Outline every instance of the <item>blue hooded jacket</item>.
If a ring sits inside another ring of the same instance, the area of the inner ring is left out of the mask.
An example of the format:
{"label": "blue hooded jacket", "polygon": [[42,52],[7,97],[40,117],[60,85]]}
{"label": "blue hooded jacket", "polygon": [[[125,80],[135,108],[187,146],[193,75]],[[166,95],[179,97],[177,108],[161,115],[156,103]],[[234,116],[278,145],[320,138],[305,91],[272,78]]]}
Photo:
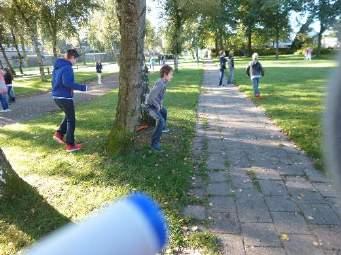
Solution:
{"label": "blue hooded jacket", "polygon": [[54,69],[52,75],[52,95],[54,98],[65,99],[72,99],[73,97],[73,90],[86,91],[88,86],[75,83],[74,79],[74,75],[72,65],[70,61],[63,59],[57,59],[54,65]]}

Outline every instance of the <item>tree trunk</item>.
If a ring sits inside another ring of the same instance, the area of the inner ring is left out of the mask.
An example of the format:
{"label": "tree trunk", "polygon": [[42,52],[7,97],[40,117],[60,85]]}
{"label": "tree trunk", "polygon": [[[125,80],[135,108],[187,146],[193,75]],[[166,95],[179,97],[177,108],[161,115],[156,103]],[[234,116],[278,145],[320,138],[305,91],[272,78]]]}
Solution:
{"label": "tree trunk", "polygon": [[20,42],[23,55],[23,59],[25,60],[26,64],[26,66],[28,66],[28,62],[26,49],[24,37],[22,35],[18,35],[20,36]]}
{"label": "tree trunk", "polygon": [[198,65],[199,63],[199,47],[196,47],[196,53],[195,51],[196,55],[196,59]]}
{"label": "tree trunk", "polygon": [[0,43],[0,49],[4,58],[6,62],[7,67],[8,67],[13,75],[15,75],[16,74],[7,56],[4,48],[1,42]]}
{"label": "tree trunk", "polygon": [[280,59],[279,58],[279,30],[277,26],[276,28],[276,60]]}
{"label": "tree trunk", "polygon": [[[43,57],[39,47],[39,41],[38,43],[37,33],[33,32],[35,31],[30,30],[30,35],[33,45],[35,49],[38,61],[40,72],[41,81],[46,81],[45,73],[44,72],[44,68]],[[35,28],[34,30],[36,30]]]}
{"label": "tree trunk", "polygon": [[144,47],[145,28],[146,8],[146,0],[117,0],[117,7],[121,38],[121,50],[119,62],[120,66],[119,81],[119,91],[116,118],[112,129],[109,136],[108,150],[112,153],[116,153],[125,151],[131,147],[135,131],[141,118],[141,98],[143,91],[143,69]]}
{"label": "tree trunk", "polygon": [[23,181],[16,173],[11,166],[1,148],[0,149],[0,199],[7,198],[21,193],[21,191],[22,185],[20,185]]}
{"label": "tree trunk", "polygon": [[321,54],[322,38],[323,33],[325,32],[325,29],[322,23],[320,26],[320,32],[318,34],[318,43],[317,52],[317,56],[320,56]]}
{"label": "tree trunk", "polygon": [[57,51],[57,39],[55,35],[52,40],[52,45],[54,58],[57,59],[58,56]]}
{"label": "tree trunk", "polygon": [[13,28],[10,28],[13,41],[13,43],[17,52],[18,57],[19,61],[19,69],[21,74],[24,74],[23,69],[23,57],[20,52],[17,41]]}
{"label": "tree trunk", "polygon": [[177,71],[178,71],[179,59],[179,58],[178,54],[175,54],[174,57],[174,70]]}
{"label": "tree trunk", "polygon": [[247,30],[247,39],[248,43],[247,46],[248,44],[247,48],[248,56],[250,57],[252,54],[252,31],[250,27]]}

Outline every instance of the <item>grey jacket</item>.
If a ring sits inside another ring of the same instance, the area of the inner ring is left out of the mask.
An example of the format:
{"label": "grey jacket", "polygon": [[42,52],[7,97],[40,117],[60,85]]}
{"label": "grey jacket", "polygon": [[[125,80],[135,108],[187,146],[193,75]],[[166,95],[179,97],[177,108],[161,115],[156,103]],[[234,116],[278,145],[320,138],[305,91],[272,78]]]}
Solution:
{"label": "grey jacket", "polygon": [[162,107],[164,97],[166,89],[167,83],[165,80],[161,79],[158,81],[157,81],[153,88],[151,90],[148,97],[147,102],[148,106],[149,106],[156,109],[154,110],[160,111]]}

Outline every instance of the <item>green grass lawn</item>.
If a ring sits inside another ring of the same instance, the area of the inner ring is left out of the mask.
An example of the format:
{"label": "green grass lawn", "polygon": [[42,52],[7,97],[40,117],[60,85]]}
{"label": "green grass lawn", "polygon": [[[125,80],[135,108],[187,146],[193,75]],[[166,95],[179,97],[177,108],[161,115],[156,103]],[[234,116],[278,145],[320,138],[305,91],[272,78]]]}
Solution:
{"label": "green grass lawn", "polygon": [[[31,185],[37,188],[19,198],[15,198],[5,203],[0,203],[0,255],[13,254],[20,249],[30,244],[47,233],[69,221],[77,221],[103,205],[133,191],[142,191],[147,193],[157,200],[165,211],[170,224],[171,236],[170,249],[191,245],[200,247],[213,241],[210,235],[197,235],[189,236],[183,228],[189,222],[180,215],[181,210],[189,199],[187,192],[193,169],[191,142],[195,129],[197,100],[200,90],[199,86],[201,82],[202,70],[198,69],[185,69],[176,75],[167,91],[165,104],[168,108],[170,134],[165,135],[162,139],[163,152],[157,153],[151,152],[149,148],[149,139],[142,139],[143,143],[138,144],[135,151],[125,155],[113,157],[105,154],[105,147],[107,136],[112,125],[117,98],[117,90],[94,101],[77,107],[77,128],[76,133],[77,139],[85,144],[84,150],[73,154],[66,153],[63,148],[52,140],[52,134],[62,117],[59,113],[49,115],[41,119],[31,121],[25,124],[16,124],[2,128],[0,136],[0,143],[15,170]],[[152,82],[156,80],[157,74],[152,74]]]}
{"label": "green grass lawn", "polygon": [[[265,70],[265,76],[261,81],[261,90],[262,98],[259,100],[254,100],[256,104],[264,107],[267,113],[289,136],[293,141],[314,158],[317,167],[323,169],[322,154],[321,152],[322,124],[321,120],[324,109],[324,102],[326,83],[330,74],[336,66],[336,61],[329,57],[324,58],[307,62],[303,60],[301,56],[283,56],[277,61],[272,57],[263,57],[261,61]],[[245,58],[239,58],[236,62],[236,81],[239,86],[241,91],[245,91],[250,96],[252,96],[251,80],[245,75],[245,69],[248,62]]]}
{"label": "green grass lawn", "polygon": [[[27,96],[42,93],[49,91],[50,91],[51,87],[51,78],[52,77],[48,76],[48,80],[46,82],[42,82],[39,77],[35,76],[31,77],[23,77],[17,78],[15,79],[13,85],[14,83],[15,92],[17,96]],[[97,79],[97,74],[94,72],[75,72],[75,78],[77,82],[82,83],[91,81]],[[111,74],[109,73],[105,73],[104,72],[103,77],[104,77]]]}

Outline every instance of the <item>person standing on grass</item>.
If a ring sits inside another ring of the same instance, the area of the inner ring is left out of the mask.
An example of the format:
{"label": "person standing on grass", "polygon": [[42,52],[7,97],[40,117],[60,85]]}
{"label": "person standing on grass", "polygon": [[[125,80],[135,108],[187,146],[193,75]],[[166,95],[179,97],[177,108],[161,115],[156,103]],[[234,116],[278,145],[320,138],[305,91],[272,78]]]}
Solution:
{"label": "person standing on grass", "polygon": [[[74,102],[73,99],[74,90],[87,91],[87,86],[75,83],[74,78],[74,74],[72,66],[76,63],[79,56],[78,52],[74,49],[69,49],[66,54],[64,58],[57,59],[54,65],[54,69],[52,75],[52,95],[56,105],[66,114],[60,125],[57,131],[54,133],[53,138],[56,141],[61,144],[66,144],[66,151],[69,152],[77,151],[81,149],[81,144],[75,144],[74,134],[76,123]],[[66,141],[63,140],[66,133]]]}
{"label": "person standing on grass", "polygon": [[173,74],[173,68],[168,65],[164,65],[160,70],[160,79],[156,82],[154,86],[151,90],[148,97],[147,102],[147,111],[150,116],[156,121],[156,125],[151,139],[151,148],[154,150],[159,151],[161,150],[160,141],[162,134],[170,131],[167,128],[167,111],[163,104],[164,96],[166,91],[167,83],[172,80]]}
{"label": "person standing on grass", "polygon": [[4,77],[8,92],[8,100],[11,104],[12,101],[14,104],[15,100],[15,95],[13,87],[13,76],[9,68],[5,68],[5,73]]}
{"label": "person standing on grass", "polygon": [[227,62],[225,53],[222,49],[220,52],[219,66],[220,64],[220,75],[219,86],[223,86],[223,82],[226,66],[226,60]]}
{"label": "person standing on grass", "polygon": [[232,85],[233,85],[234,81],[234,58],[233,53],[234,52],[230,51],[228,57],[228,67],[229,69],[228,80],[227,84]]}
{"label": "person standing on grass", "polygon": [[249,64],[246,70],[246,74],[251,78],[252,83],[254,92],[254,96],[258,98],[260,97],[260,93],[259,86],[261,77],[265,76],[264,75],[264,70],[261,64],[258,59],[259,58],[258,53],[253,53],[252,57],[252,61]]}
{"label": "person standing on grass", "polygon": [[9,108],[8,104],[7,95],[7,87],[5,83],[4,74],[4,72],[1,68],[0,71],[0,101],[2,108],[2,110],[0,112],[7,112],[12,111]]}
{"label": "person standing on grass", "polygon": [[96,64],[96,71],[98,78],[98,85],[101,85],[102,83],[101,77],[102,73],[102,67],[103,69],[101,62],[102,61],[97,61]]}

